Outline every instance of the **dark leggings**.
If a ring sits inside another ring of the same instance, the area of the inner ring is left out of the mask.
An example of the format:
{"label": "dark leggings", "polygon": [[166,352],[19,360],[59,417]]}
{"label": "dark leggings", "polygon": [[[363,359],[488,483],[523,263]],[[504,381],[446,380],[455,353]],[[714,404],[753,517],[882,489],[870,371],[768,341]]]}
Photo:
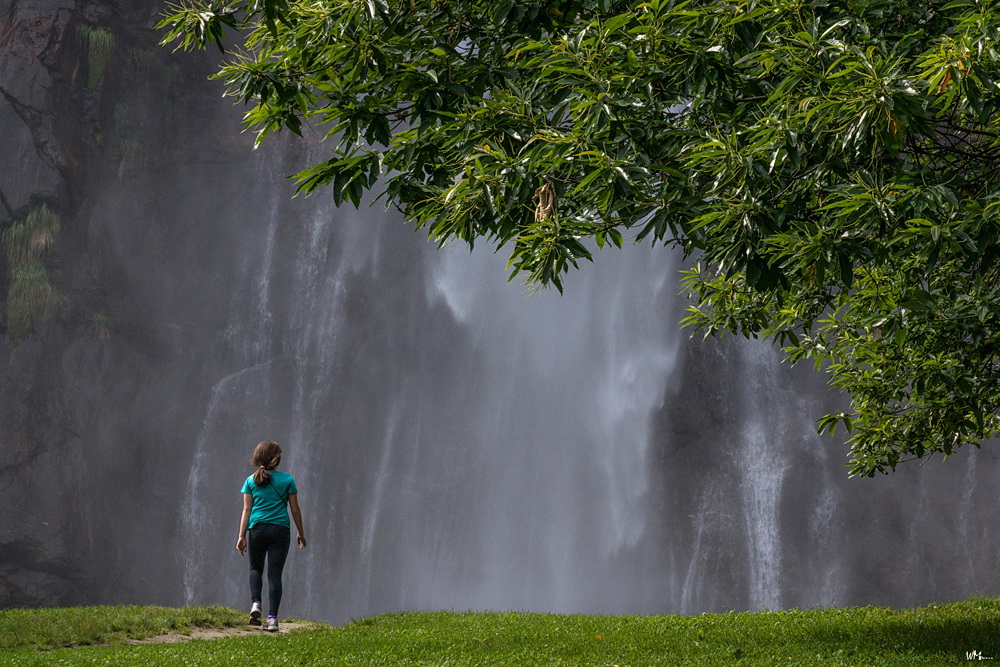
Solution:
{"label": "dark leggings", "polygon": [[248,547],[250,566],[250,576],[251,602],[261,602],[262,578],[266,555],[269,599],[269,616],[277,617],[282,594],[282,584],[281,580],[283,568],[290,546],[290,527],[267,523],[258,523],[248,532]]}

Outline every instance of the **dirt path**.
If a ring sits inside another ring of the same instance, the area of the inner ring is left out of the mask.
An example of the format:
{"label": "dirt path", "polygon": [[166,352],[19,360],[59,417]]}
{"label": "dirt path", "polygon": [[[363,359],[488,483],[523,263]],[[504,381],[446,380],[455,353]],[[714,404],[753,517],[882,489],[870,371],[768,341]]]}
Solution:
{"label": "dirt path", "polygon": [[194,640],[209,640],[256,634],[283,634],[306,628],[312,627],[313,624],[304,622],[280,622],[278,633],[267,632],[262,629],[248,626],[240,627],[208,628],[193,628],[190,634],[168,633],[152,636],[142,639],[130,639],[126,641],[131,644],[176,643]]}

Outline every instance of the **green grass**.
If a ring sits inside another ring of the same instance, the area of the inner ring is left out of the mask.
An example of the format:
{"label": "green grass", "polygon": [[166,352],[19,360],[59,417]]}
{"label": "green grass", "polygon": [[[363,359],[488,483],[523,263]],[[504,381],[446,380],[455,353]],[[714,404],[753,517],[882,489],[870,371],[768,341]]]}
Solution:
{"label": "green grass", "polygon": [[[641,617],[566,616],[522,613],[399,613],[362,620],[337,628],[320,625],[291,634],[271,635],[262,632],[229,639],[166,644],[80,646],[44,651],[39,647],[115,641],[134,632],[145,635],[158,624],[170,631],[207,623],[244,623],[243,614],[223,609],[102,608],[0,612],[0,665],[99,665],[481,665],[485,666],[576,665],[626,666],[667,665],[939,665],[966,663],[971,650],[1000,660],[1000,599],[977,598],[965,602],[914,609],[856,608],[822,610]],[[42,639],[30,638],[40,621],[48,626]],[[97,619],[115,627],[102,629]]]}
{"label": "green grass", "polygon": [[128,638],[140,639],[159,634],[172,633],[188,634],[193,628],[208,627],[245,626],[246,615],[224,607],[197,607],[171,608],[151,606],[105,606],[101,607],[53,608],[0,611],[0,665],[4,664],[4,657],[12,651],[29,649],[34,651],[119,642]]}

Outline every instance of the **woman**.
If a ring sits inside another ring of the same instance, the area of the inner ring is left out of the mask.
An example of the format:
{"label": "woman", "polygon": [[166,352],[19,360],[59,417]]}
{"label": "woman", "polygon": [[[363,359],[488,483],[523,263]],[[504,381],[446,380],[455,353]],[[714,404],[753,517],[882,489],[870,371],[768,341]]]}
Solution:
{"label": "woman", "polygon": [[281,459],[281,447],[275,442],[266,440],[256,445],[250,463],[258,468],[243,484],[243,508],[236,548],[242,556],[249,549],[251,602],[250,625],[261,626],[262,575],[266,559],[269,596],[269,611],[264,629],[270,631],[278,631],[277,616],[282,594],[282,571],[290,544],[290,527],[286,504],[290,507],[297,531],[297,543],[300,549],[306,546],[295,481],[289,473],[276,471]]}

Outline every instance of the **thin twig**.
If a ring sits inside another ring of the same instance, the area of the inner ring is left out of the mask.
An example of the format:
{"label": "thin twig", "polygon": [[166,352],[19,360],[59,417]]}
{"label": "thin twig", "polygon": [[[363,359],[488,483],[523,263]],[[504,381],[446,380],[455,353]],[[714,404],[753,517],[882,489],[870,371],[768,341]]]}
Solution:
{"label": "thin twig", "polygon": [[2,190],[0,190],[0,201],[7,212],[11,220],[15,220],[15,214],[9,202],[4,194]]}

